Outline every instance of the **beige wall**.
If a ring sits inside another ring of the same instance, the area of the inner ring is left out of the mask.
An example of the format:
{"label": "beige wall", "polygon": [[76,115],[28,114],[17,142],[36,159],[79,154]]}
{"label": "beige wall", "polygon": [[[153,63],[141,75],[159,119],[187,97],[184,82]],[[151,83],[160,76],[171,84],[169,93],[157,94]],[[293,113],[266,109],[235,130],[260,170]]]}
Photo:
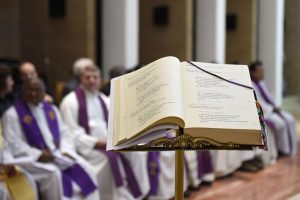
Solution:
{"label": "beige wall", "polygon": [[226,63],[231,63],[237,61],[242,64],[248,64],[256,59],[256,6],[257,0],[227,0],[227,13],[233,14],[237,14],[237,29],[233,31],[226,31]]}
{"label": "beige wall", "polygon": [[44,61],[47,56],[46,54],[47,34],[47,26],[46,22],[47,18],[47,1],[43,0],[31,0],[25,1],[19,0],[19,19],[20,33],[19,37],[20,43],[20,58],[23,60],[28,60],[33,62],[39,69],[44,71],[45,66]]}
{"label": "beige wall", "polygon": [[[94,59],[96,51],[95,24],[95,0],[66,0],[66,14],[64,18],[52,19],[49,17],[48,0],[0,0],[0,29],[5,31],[0,32],[0,57],[5,56],[29,60],[36,64],[40,71],[47,73],[50,83],[54,86],[55,81],[67,80],[69,76],[74,60],[80,57],[86,56]],[[7,51],[3,50],[3,43]],[[8,16],[8,19],[1,17],[2,16]]]}
{"label": "beige wall", "polygon": [[284,74],[284,78],[286,85],[286,94],[293,95],[298,94],[300,97],[300,77],[299,79],[300,73],[300,47],[299,49],[300,43],[300,0],[286,0],[285,3],[285,28],[284,47],[285,53]]}
{"label": "beige wall", "polygon": [[[193,34],[192,25],[192,0],[183,1],[181,0],[175,0],[171,1],[167,0],[144,0],[140,2],[140,63],[146,64],[155,60],[162,57],[171,55],[177,57],[181,60],[186,60],[192,58],[192,38]],[[153,8],[158,5],[169,5],[169,23],[167,26],[161,27],[154,26],[152,22],[152,14]]]}
{"label": "beige wall", "polygon": [[[67,0],[67,9],[65,18],[61,19],[48,19],[49,41],[47,45],[49,46],[49,61],[50,73],[59,80],[64,80],[67,78],[73,63],[77,58],[82,57],[89,57],[95,59],[95,45],[96,41],[95,34],[95,19],[94,14],[95,8],[93,5],[95,1],[87,0]],[[88,12],[88,9],[92,5],[93,6]]]}

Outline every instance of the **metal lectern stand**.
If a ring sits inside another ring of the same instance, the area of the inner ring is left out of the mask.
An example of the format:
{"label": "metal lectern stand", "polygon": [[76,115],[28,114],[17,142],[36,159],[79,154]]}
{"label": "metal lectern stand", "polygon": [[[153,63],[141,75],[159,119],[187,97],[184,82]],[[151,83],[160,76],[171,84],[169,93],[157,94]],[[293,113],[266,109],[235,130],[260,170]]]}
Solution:
{"label": "metal lectern stand", "polygon": [[144,145],[137,145],[117,151],[121,152],[136,151],[175,151],[175,200],[184,200],[184,151],[187,150],[252,150],[254,145],[243,145],[231,143],[219,143],[210,139],[206,138],[198,138],[200,137],[195,138],[189,135],[183,134],[183,130],[181,127],[177,132],[176,137],[172,138],[164,138],[156,140]]}
{"label": "metal lectern stand", "polygon": [[183,200],[184,198],[184,151],[182,150],[176,150],[175,161],[175,200]]}
{"label": "metal lectern stand", "polygon": [[[175,153],[175,200],[183,200],[184,198],[184,150],[176,150]],[[183,135],[183,129],[179,129],[178,134],[177,132],[177,137],[181,135]]]}

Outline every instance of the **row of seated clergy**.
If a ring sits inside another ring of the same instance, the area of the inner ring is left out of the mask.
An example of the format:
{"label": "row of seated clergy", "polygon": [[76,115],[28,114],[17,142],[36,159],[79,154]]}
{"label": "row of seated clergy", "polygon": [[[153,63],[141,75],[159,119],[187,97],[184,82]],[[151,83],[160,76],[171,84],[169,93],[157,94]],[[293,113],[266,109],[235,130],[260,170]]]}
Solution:
{"label": "row of seated clergy", "polygon": [[245,170],[250,171],[256,171],[269,164],[275,164],[278,153],[285,155],[295,155],[297,152],[297,135],[295,119],[292,115],[278,107],[273,100],[272,94],[264,82],[264,70],[261,62],[257,61],[249,65],[249,69],[252,81],[252,84],[256,94],[258,102],[260,103],[264,112],[264,118],[269,131],[268,138],[268,151],[257,150],[240,152],[228,151],[217,151],[213,153],[215,171],[217,176],[225,176],[233,172],[240,167]]}
{"label": "row of seated clergy", "polygon": [[[268,151],[260,150],[261,149],[256,149],[252,151],[226,151],[224,150],[212,151],[213,164],[214,168],[214,172],[216,177],[224,177],[229,175],[233,173],[239,169],[250,172],[255,172],[269,165],[275,164],[278,154],[273,132],[268,132]],[[246,162],[246,167],[245,165]]]}
{"label": "row of seated clergy", "polygon": [[[154,155],[157,159],[155,160],[157,161],[153,170],[153,165],[150,163],[149,158],[153,158],[153,154],[151,152],[148,156],[148,173],[155,171],[157,171],[156,176],[149,175],[151,186],[150,197],[161,199],[166,198],[166,199],[171,198],[174,194],[174,177],[172,172],[174,172],[174,166],[172,169],[169,165],[173,166],[174,160],[174,153],[167,153],[163,152],[158,154]],[[203,180],[207,182],[210,182],[214,180],[213,169],[212,164],[212,160],[209,152],[186,152],[186,170],[187,174],[185,182],[185,189],[189,183],[193,187],[197,187],[201,182]],[[93,64],[92,60],[86,58],[82,58],[77,60],[74,65],[74,72],[75,78],[67,85],[68,92],[76,88],[79,84],[81,71],[87,66],[92,66]],[[33,65],[29,63],[23,67],[26,72],[22,74],[28,74],[28,78],[32,74],[36,74]],[[92,125],[96,120],[105,121],[105,118],[100,119],[94,118],[90,116]],[[110,198],[109,194],[113,192],[108,190],[103,189],[104,195],[108,193],[108,198]],[[115,68],[117,69],[111,72],[117,71],[115,74],[120,74],[120,68]],[[98,100],[92,107],[100,106]],[[82,145],[85,146],[85,143],[77,145],[80,150]],[[101,95],[105,101],[107,104],[107,98]],[[97,114],[93,116],[103,113],[98,110]],[[147,186],[144,191],[147,191]],[[165,185],[164,188],[160,186]],[[158,182],[158,176],[160,179]],[[104,134],[106,133],[104,129]],[[162,184],[157,184],[159,182]],[[91,112],[93,113],[93,109]]]}
{"label": "row of seated clergy", "polygon": [[[77,141],[78,149],[85,159],[89,161],[94,166],[96,166],[107,175],[106,184],[110,181],[109,186],[100,186],[100,191],[103,191],[104,198],[114,199],[112,195],[117,196],[119,193],[122,197],[122,192],[116,192],[122,189],[113,183],[114,179],[112,177],[117,173],[111,169],[109,165],[110,159],[106,153],[101,151],[105,146],[107,135],[108,109],[109,103],[107,97],[98,91],[100,75],[98,68],[85,68],[83,75],[81,79],[82,86],[69,94],[64,98],[60,106],[61,112],[65,123],[69,126]],[[149,199],[171,199],[174,195],[174,169],[175,152],[154,152],[148,153],[138,152],[132,153],[128,152],[126,153],[118,153],[121,162],[126,169],[126,165],[131,165],[135,174],[139,174],[138,184],[140,188],[143,197],[149,193]],[[196,176],[192,177],[190,181],[199,180],[198,171],[198,161],[196,165],[187,171],[196,171]],[[185,188],[187,190],[188,183],[186,175]],[[213,170],[211,166],[209,173],[212,173]],[[195,156],[194,160],[199,159]],[[208,157],[210,156],[208,152]],[[131,182],[132,180],[127,180]]]}
{"label": "row of seated clergy", "polygon": [[[114,153],[107,153],[102,150],[106,139],[99,136],[93,136],[104,140],[100,142],[100,147],[95,144],[93,148],[89,147],[89,142],[83,143],[81,147],[80,138],[77,131],[81,129],[70,132],[61,119],[60,114],[56,107],[43,101],[44,85],[39,79],[33,79],[25,83],[20,100],[4,114],[3,119],[5,137],[8,141],[8,146],[12,148],[12,152],[14,156],[19,158],[25,156],[32,159],[32,163],[22,167],[34,178],[38,185],[42,199],[53,199],[56,194],[55,199],[73,199],[74,196],[83,196],[84,199],[99,199],[99,192],[102,199],[140,199],[147,195],[150,190],[150,186],[148,178],[147,159],[147,153],[134,153],[121,155]],[[99,121],[100,126],[104,124],[103,134],[106,134],[107,112],[108,101],[106,97],[102,95],[102,102],[96,94],[97,103],[95,107],[103,109],[96,113],[102,117]],[[164,169],[168,170],[171,164],[173,168],[174,155],[161,156],[161,160],[165,158],[172,163],[165,165]],[[166,200],[174,195],[174,187],[169,187],[160,191],[168,191]],[[93,131],[94,126],[91,122],[97,118],[89,117],[88,128]],[[163,171],[159,175],[166,178],[167,181],[174,183],[174,173],[168,180]],[[87,159],[87,163],[82,157],[76,154],[76,149]],[[85,137],[90,137],[90,142],[94,141],[91,133]],[[91,73],[96,74],[99,79],[99,71]],[[168,162],[159,162],[161,166]],[[88,126],[80,124],[84,129]],[[152,195],[156,198],[160,193]],[[80,180],[76,175],[81,174]],[[79,183],[84,179],[85,184]],[[73,146],[73,139],[75,139],[75,146]],[[158,186],[162,188],[165,186],[160,184]],[[138,181],[135,175],[139,175]],[[97,186],[100,190],[95,190]],[[85,154],[86,149],[89,153]],[[88,92],[85,97],[88,98]],[[88,108],[88,104],[84,107]],[[119,165],[119,169],[115,167]]]}
{"label": "row of seated clergy", "polygon": [[233,172],[240,167],[247,171],[256,171],[269,164],[275,164],[278,153],[285,155],[295,155],[297,152],[297,135],[295,119],[291,114],[279,108],[274,102],[270,91],[263,80],[264,78],[264,71],[261,62],[258,61],[251,64],[249,67],[253,87],[255,91],[258,101],[261,105],[264,112],[264,118],[269,131],[268,138],[268,151],[257,150],[240,152],[228,151],[217,151],[213,154],[215,171],[217,176],[225,176]]}
{"label": "row of seated clergy", "polygon": [[[174,195],[174,168],[169,167],[174,165],[174,152],[161,152],[160,158],[164,160],[161,166],[164,170],[160,178],[159,184],[156,185],[156,193],[154,192],[155,186],[152,190],[152,199],[168,199]],[[50,172],[47,175],[45,170],[41,175],[43,175],[37,181],[40,189],[42,189],[41,194],[42,194],[41,199],[49,199],[53,198],[58,200],[60,196],[54,196],[58,194],[61,195],[59,191],[59,187],[54,187],[60,184],[59,180]],[[207,167],[202,170],[197,169],[197,162],[201,162],[203,164],[208,165],[208,162],[202,162],[205,161],[209,161],[209,157],[207,160],[207,152],[197,152],[200,153],[200,159],[194,157],[198,155],[195,151],[185,152],[191,155],[186,155],[188,163],[195,166],[189,166],[188,170],[190,174],[192,169],[195,177],[190,181],[193,181],[195,185],[200,184],[200,180],[205,173],[208,172],[212,173],[213,171],[211,165]],[[36,193],[30,192],[30,186],[26,185],[23,181],[20,181],[20,177],[19,179],[14,178],[12,179],[16,184],[16,185],[22,188],[19,193],[12,193],[14,199],[22,199],[23,200],[36,199],[32,197]],[[4,186],[8,184],[5,183],[0,185],[0,194],[3,199],[9,198],[9,194]],[[11,152],[6,149],[5,154],[5,161],[8,162],[13,160],[12,156],[9,153]],[[19,187],[13,187],[10,180],[10,187],[8,191],[18,191]],[[26,174],[32,187],[32,190],[34,190],[34,181],[31,180],[29,174]],[[35,165],[32,166],[32,171],[28,165],[25,168],[31,172],[35,169],[36,171]],[[166,187],[162,187],[163,183],[167,183]],[[206,180],[213,181],[206,175],[207,176]],[[22,197],[18,198],[18,195]]]}
{"label": "row of seated clergy", "polygon": [[[256,149],[252,151],[230,151],[220,150],[211,152],[213,161],[214,173],[217,178],[224,177],[232,174],[239,169],[250,172],[255,172],[269,165],[275,164],[278,154],[273,132],[269,132],[268,137],[268,151],[260,150],[261,149]],[[257,161],[260,164],[257,167]],[[244,166],[246,162],[246,167]]]}
{"label": "row of seated clergy", "polygon": [[[142,199],[150,192],[149,199],[168,199],[174,196],[174,164],[175,156],[174,152],[138,153],[113,153],[104,151],[106,142],[108,109],[109,103],[107,97],[98,92],[100,73],[97,68],[91,67],[84,70],[81,79],[81,87],[67,95],[63,101],[60,107],[64,122],[60,119],[60,115],[55,106],[40,101],[34,102],[33,96],[17,103],[14,107],[10,108],[3,118],[4,124],[4,131],[15,156],[31,156],[36,161],[33,169],[25,168],[37,182],[43,177],[51,175],[57,183],[50,186],[50,182],[40,186],[51,188],[57,188],[57,193],[60,197],[69,195],[61,179],[67,175],[61,167],[69,167],[75,165],[84,172],[89,172],[90,181],[94,187],[89,187],[90,193],[84,192],[85,187],[79,187],[77,180],[70,180],[75,195],[81,192],[86,199]],[[186,169],[185,189],[189,185],[196,187],[202,180],[213,181],[214,177],[214,170],[218,169],[218,164],[224,156],[217,156],[224,151],[215,151],[212,158],[209,152],[186,152]],[[23,88],[34,91],[33,95],[43,90],[43,84],[37,79],[27,83],[28,87]],[[222,163],[233,171],[244,155],[240,155],[241,159],[231,168],[230,159]],[[60,160],[52,160],[53,154],[42,149],[49,149]],[[53,121],[57,122],[59,131],[55,130]],[[57,145],[57,135],[60,135],[60,146]],[[69,156],[77,160],[70,163]],[[65,121],[71,131],[63,125]],[[66,158],[62,153],[69,153]],[[34,136],[27,131],[34,132]],[[215,166],[211,165],[213,159]],[[49,199],[46,194],[44,199]],[[71,144],[73,139],[75,146]],[[96,193],[96,187],[100,188]],[[229,151],[225,154],[234,153]],[[49,163],[40,164],[44,161]],[[82,156],[77,155],[77,151]],[[38,146],[41,142],[42,147]],[[264,152],[259,155],[263,156]]]}

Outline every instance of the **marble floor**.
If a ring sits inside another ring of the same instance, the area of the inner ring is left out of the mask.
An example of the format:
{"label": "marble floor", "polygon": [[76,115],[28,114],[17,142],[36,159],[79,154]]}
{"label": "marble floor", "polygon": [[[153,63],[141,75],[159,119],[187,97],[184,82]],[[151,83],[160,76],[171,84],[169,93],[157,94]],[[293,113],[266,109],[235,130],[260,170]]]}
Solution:
{"label": "marble floor", "polygon": [[249,173],[237,171],[232,176],[228,177],[215,181],[212,186],[203,186],[198,192],[193,192],[188,200],[284,200],[292,197],[300,193],[300,153],[296,157],[281,157],[274,165],[266,167],[266,168],[256,173]]}

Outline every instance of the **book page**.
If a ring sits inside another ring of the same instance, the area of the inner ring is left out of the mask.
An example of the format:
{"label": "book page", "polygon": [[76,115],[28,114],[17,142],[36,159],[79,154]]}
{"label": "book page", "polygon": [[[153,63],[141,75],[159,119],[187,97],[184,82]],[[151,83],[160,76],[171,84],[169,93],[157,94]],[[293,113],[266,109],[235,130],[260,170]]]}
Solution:
{"label": "book page", "polygon": [[118,141],[119,136],[120,132],[119,128],[120,128],[119,122],[120,120],[120,111],[119,113],[117,106],[120,105],[116,103],[119,101],[118,95],[120,95],[117,91],[116,93],[117,88],[119,90],[120,88],[118,87],[116,83],[117,81],[120,77],[118,77],[111,80],[110,96],[110,100],[109,117],[107,141],[107,147],[106,145],[107,150],[109,150],[113,149],[113,145],[114,141]]}
{"label": "book page", "polygon": [[[221,129],[232,129],[255,130],[260,130],[260,126],[256,106],[252,89],[245,88],[225,81],[206,73],[186,62],[182,62],[182,80],[184,93],[185,124],[185,128],[196,128],[194,127]],[[244,65],[227,65],[219,64],[201,63],[193,62],[194,64],[210,72],[229,80],[233,81],[252,87],[248,69],[248,67]]]}
{"label": "book page", "polygon": [[149,129],[141,134],[137,135],[139,136],[137,137],[132,140],[128,140],[125,142],[119,145],[113,145],[111,142],[111,138],[108,137],[110,142],[108,142],[106,147],[106,151],[113,150],[118,150],[136,145],[141,145],[146,144],[152,141],[162,138],[168,137],[170,133],[169,134],[170,130],[177,130],[179,127],[176,125],[171,125],[165,124],[167,125],[159,125]]}
{"label": "book page", "polygon": [[[121,97],[116,101],[123,101],[122,104],[125,105],[122,110],[120,109],[118,126],[119,124],[119,131],[124,131],[121,133],[117,133],[118,138],[114,140],[114,144],[125,139],[125,140],[133,137],[140,132],[151,126],[158,125],[157,123],[170,123],[171,118],[183,118],[183,110],[181,80],[181,70],[180,61],[174,57],[165,57],[154,62],[144,67],[139,70],[123,76],[118,80],[123,87],[122,91],[115,91],[121,93]],[[180,123],[177,121],[172,121],[175,123]],[[183,123],[183,119],[182,121],[181,126]]]}

